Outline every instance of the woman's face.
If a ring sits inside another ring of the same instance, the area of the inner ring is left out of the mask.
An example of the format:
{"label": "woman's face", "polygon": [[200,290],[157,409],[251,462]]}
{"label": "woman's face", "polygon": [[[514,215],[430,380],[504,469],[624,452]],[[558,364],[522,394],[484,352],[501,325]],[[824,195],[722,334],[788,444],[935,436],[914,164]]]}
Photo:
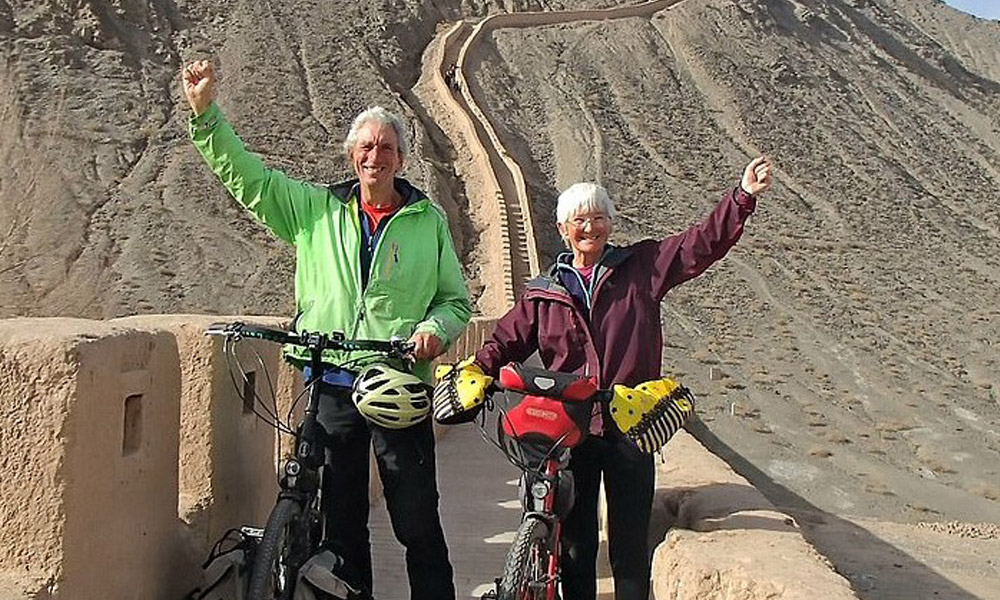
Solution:
{"label": "woman's face", "polygon": [[592,258],[598,258],[603,251],[612,230],[611,218],[603,212],[589,212],[574,215],[565,222],[557,224],[560,234],[576,255],[581,255]]}

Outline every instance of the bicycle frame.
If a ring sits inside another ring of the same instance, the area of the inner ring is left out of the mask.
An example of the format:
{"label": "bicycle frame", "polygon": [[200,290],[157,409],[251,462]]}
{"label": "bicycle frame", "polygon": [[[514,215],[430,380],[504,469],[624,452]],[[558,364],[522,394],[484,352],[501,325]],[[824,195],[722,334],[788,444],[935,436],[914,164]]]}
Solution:
{"label": "bicycle frame", "polygon": [[[560,445],[560,441],[543,447],[535,442],[511,438],[510,443],[497,444],[507,458],[521,470],[520,500],[522,505],[522,528],[527,520],[537,520],[545,525],[544,546],[540,549],[533,546],[527,559],[532,566],[532,573],[518,584],[523,587],[512,596],[507,588],[512,583],[503,579],[511,575],[507,572],[497,580],[498,595],[485,595],[484,599],[497,598],[519,600],[555,600],[559,597],[562,520],[573,506],[573,479],[568,467],[570,449]],[[540,558],[545,558],[545,564],[534,568]],[[506,418],[506,411],[499,409],[501,420]],[[480,423],[481,430],[486,437],[485,429]],[[507,571],[512,558],[508,557]],[[539,551],[547,556],[538,556]],[[502,430],[497,434],[503,436]]]}
{"label": "bicycle frame", "polygon": [[386,341],[362,340],[346,340],[343,334],[293,333],[236,323],[220,323],[209,326],[207,334],[225,336],[227,341],[234,343],[245,337],[262,339],[278,343],[298,345],[309,350],[310,379],[305,384],[309,392],[302,420],[294,430],[281,422],[275,411],[273,426],[281,433],[293,433],[295,440],[294,454],[284,461],[279,480],[280,489],[277,500],[261,539],[258,556],[252,567],[249,591],[249,598],[274,598],[268,587],[278,587],[281,600],[289,599],[300,569],[314,552],[325,537],[324,524],[320,507],[325,453],[318,416],[323,376],[330,368],[323,360],[323,350],[362,351],[377,352],[389,357],[404,358],[413,350],[413,344],[397,339]]}
{"label": "bicycle frame", "polygon": [[[562,521],[572,508],[574,491],[572,473],[567,469],[571,448],[586,436],[586,425],[580,418],[589,422],[593,402],[608,401],[608,392],[597,389],[595,380],[534,369],[513,367],[507,372],[502,371],[500,380],[489,392],[510,391],[526,395],[510,413],[490,402],[499,413],[495,443],[509,460],[521,470],[522,521],[507,557],[503,576],[497,580],[496,594],[482,597],[504,600],[555,600],[559,598]],[[485,418],[479,424],[484,439],[492,441],[485,431]],[[544,523],[544,534],[539,533],[539,525],[530,521]],[[545,565],[538,564],[544,558]]]}
{"label": "bicycle frame", "polygon": [[323,335],[311,349],[310,364],[312,377],[304,384],[309,391],[307,404],[301,421],[295,432],[295,454],[285,460],[279,481],[280,489],[277,501],[290,497],[302,507],[300,519],[295,522],[296,534],[290,540],[290,547],[284,564],[288,571],[284,575],[289,581],[295,581],[299,570],[326,534],[320,507],[322,500],[321,496],[322,472],[325,460],[323,444],[319,443],[321,426],[318,421],[319,404],[321,395],[320,382],[327,369],[322,360],[322,349],[328,341]]}
{"label": "bicycle frame", "polygon": [[562,468],[559,461],[549,458],[543,464],[543,471],[545,475],[545,481],[549,484],[547,492],[542,499],[542,517],[550,522],[551,529],[550,546],[550,553],[548,563],[545,591],[545,600],[555,600],[559,573],[559,564],[561,549],[561,520],[555,513],[556,496],[558,492],[560,472]]}

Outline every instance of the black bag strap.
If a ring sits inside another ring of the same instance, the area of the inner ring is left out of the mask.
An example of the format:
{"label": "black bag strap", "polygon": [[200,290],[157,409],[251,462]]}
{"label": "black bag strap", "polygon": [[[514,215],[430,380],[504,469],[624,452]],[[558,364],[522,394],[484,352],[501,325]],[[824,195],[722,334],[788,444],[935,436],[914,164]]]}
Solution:
{"label": "black bag strap", "polygon": [[[201,568],[205,569],[215,560],[221,556],[235,551],[248,549],[253,539],[239,528],[231,528],[225,532],[221,538],[213,545],[206,560],[202,563]],[[229,548],[223,549],[228,541],[232,544]]]}

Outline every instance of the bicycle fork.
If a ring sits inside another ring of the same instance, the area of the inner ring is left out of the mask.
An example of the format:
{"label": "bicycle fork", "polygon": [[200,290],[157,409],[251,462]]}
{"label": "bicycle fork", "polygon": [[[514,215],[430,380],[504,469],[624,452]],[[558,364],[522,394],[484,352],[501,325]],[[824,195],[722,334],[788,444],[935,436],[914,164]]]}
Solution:
{"label": "bicycle fork", "polygon": [[549,529],[549,550],[544,589],[544,600],[556,600],[559,580],[559,571],[561,531],[561,517],[557,503],[557,496],[570,490],[562,489],[560,478],[561,465],[559,460],[548,458],[541,469],[542,476],[529,484],[526,496],[523,501],[526,512],[525,518],[538,518],[544,521]]}
{"label": "bicycle fork", "polygon": [[550,524],[552,528],[548,569],[545,596],[546,600],[555,600],[559,574],[559,568],[561,532],[561,521],[556,515],[556,496],[558,492],[559,463],[555,460],[547,459],[545,469],[545,480],[548,485],[549,489],[543,500],[543,505],[545,513],[553,516]]}

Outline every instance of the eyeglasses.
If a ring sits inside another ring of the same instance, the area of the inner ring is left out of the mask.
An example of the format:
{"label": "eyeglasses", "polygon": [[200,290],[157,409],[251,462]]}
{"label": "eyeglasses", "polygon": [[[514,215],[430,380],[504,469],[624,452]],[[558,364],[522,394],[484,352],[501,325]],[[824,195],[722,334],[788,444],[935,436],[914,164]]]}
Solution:
{"label": "eyeglasses", "polygon": [[604,227],[610,220],[608,216],[603,214],[599,214],[588,217],[584,217],[580,216],[569,219],[568,222],[576,228],[583,228],[588,223],[595,227]]}

